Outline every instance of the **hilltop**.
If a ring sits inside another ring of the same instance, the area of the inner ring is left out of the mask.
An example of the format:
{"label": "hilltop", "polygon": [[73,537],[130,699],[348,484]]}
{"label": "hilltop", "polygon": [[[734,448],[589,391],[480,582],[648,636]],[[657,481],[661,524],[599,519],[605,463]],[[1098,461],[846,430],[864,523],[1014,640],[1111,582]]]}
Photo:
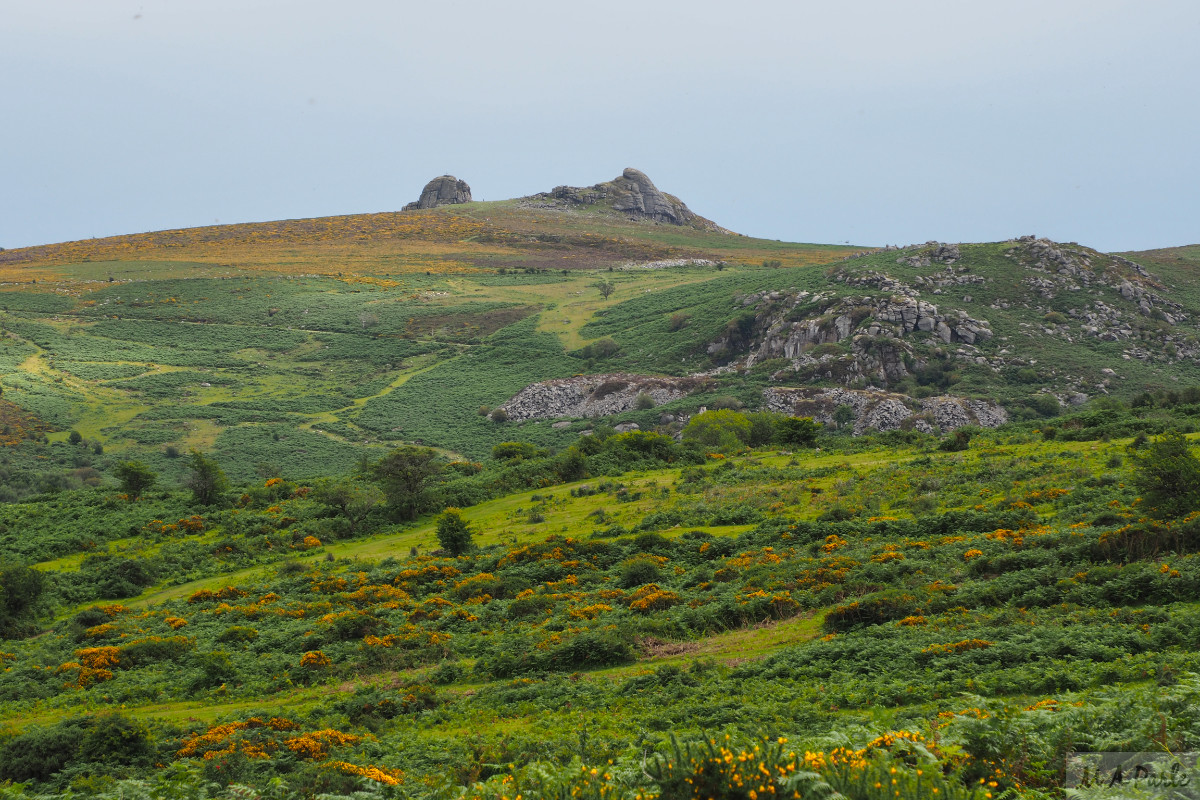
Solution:
{"label": "hilltop", "polygon": [[171,264],[191,275],[230,275],[249,270],[286,274],[421,274],[428,271],[444,274],[492,272],[499,268],[602,269],[630,264],[676,260],[700,260],[754,263],[770,258],[792,267],[816,263],[854,249],[847,247],[795,244],[737,236],[691,212],[679,199],[659,191],[645,174],[631,168],[616,179],[581,190],[561,186],[546,194],[504,201],[469,202],[470,190],[447,184],[453,202],[437,201],[437,186],[425,207],[405,211],[178,229],[0,251],[0,280],[68,280],[85,276],[107,279],[106,266],[116,278],[161,275]]}

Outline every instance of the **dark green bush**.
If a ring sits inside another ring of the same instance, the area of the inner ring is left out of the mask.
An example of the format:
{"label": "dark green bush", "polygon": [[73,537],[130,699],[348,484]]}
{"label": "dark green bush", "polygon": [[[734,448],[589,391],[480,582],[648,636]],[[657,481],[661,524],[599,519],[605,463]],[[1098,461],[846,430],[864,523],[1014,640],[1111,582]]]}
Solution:
{"label": "dark green bush", "polygon": [[619,583],[622,588],[634,588],[645,584],[658,582],[662,576],[661,570],[656,561],[647,557],[635,557],[627,561],[622,565],[619,576]]}

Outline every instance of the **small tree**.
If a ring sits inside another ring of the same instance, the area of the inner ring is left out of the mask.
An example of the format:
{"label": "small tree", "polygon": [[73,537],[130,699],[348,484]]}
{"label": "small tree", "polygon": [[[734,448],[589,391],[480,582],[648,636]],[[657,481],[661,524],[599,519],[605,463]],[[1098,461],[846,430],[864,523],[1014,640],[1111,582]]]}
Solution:
{"label": "small tree", "polygon": [[213,505],[222,493],[228,490],[229,482],[225,474],[216,461],[193,449],[190,453],[188,459],[189,473],[185,480],[185,484],[193,493],[194,502],[205,505]]}
{"label": "small tree", "polygon": [[436,459],[436,452],[428,448],[406,446],[395,449],[368,468],[383,493],[389,506],[403,519],[412,520],[426,507],[428,491],[441,471],[441,465]]}
{"label": "small tree", "polygon": [[601,359],[611,357],[620,351],[620,345],[608,336],[587,345],[574,353],[580,357],[587,359]]}
{"label": "small tree", "polygon": [[492,457],[497,460],[517,462],[538,457],[546,453],[540,452],[536,446],[527,442],[509,441],[499,443],[493,446]]}
{"label": "small tree", "polygon": [[743,414],[749,422],[751,427],[747,444],[754,448],[765,447],[777,439],[777,426],[780,415],[770,411],[747,412]]}
{"label": "small tree", "polygon": [[440,546],[452,556],[459,556],[474,548],[473,534],[469,526],[462,517],[460,509],[453,507],[447,507],[437,519],[436,535]]}
{"label": "small tree", "polygon": [[796,417],[792,416],[781,419],[778,423],[776,429],[776,438],[782,443],[795,446],[809,447],[815,444],[816,438],[821,427],[820,423],[816,422],[810,417]]}
{"label": "small tree", "polygon": [[592,285],[597,289],[606,301],[616,289],[616,285],[610,281],[603,279]]}
{"label": "small tree", "polygon": [[684,312],[677,312],[670,317],[668,327],[669,331],[674,332],[681,330],[688,325],[691,315]]}
{"label": "small tree", "polygon": [[856,416],[854,408],[847,404],[838,405],[833,414],[833,420],[836,426],[839,430],[855,420]]}
{"label": "small tree", "polygon": [[1200,508],[1200,461],[1193,452],[1187,439],[1177,431],[1170,431],[1155,439],[1152,444],[1139,450],[1129,450],[1134,462],[1133,484],[1140,490],[1146,506],[1159,518],[1179,517]]}
{"label": "small tree", "polygon": [[316,499],[341,515],[347,522],[350,536],[355,535],[359,524],[383,501],[382,492],[376,486],[366,485],[350,478],[336,479],[322,478],[315,484],[313,494]]}
{"label": "small tree", "polygon": [[39,600],[45,585],[44,575],[36,569],[21,564],[0,562],[0,639],[21,638],[35,633],[37,629],[37,613],[39,606]]}
{"label": "small tree", "polygon": [[722,409],[702,413],[692,418],[682,432],[683,441],[695,441],[707,447],[723,451],[738,450],[749,441],[752,425],[744,415],[732,410]]}
{"label": "small tree", "polygon": [[121,483],[122,490],[132,502],[138,500],[143,492],[156,483],[157,475],[143,463],[139,461],[128,461],[118,464],[113,471],[115,476]]}

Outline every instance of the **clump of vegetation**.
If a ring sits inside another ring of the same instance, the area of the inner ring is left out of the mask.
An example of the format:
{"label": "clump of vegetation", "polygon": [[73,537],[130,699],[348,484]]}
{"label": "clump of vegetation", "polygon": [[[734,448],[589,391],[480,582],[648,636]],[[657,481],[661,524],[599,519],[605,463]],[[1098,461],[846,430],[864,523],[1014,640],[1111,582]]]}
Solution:
{"label": "clump of vegetation", "polygon": [[1168,431],[1145,448],[1131,451],[1134,461],[1134,482],[1142,494],[1144,503],[1159,518],[1179,517],[1200,510],[1200,463],[1189,441],[1177,431]]}
{"label": "clump of vegetation", "polygon": [[460,509],[451,507],[445,509],[436,522],[436,533],[438,542],[442,549],[452,556],[460,556],[473,548],[473,537],[469,526],[463,518]]}
{"label": "clump of vegetation", "polygon": [[114,476],[120,481],[122,489],[131,501],[136,501],[144,492],[155,484],[157,476],[148,466],[139,461],[120,462],[113,470]]}

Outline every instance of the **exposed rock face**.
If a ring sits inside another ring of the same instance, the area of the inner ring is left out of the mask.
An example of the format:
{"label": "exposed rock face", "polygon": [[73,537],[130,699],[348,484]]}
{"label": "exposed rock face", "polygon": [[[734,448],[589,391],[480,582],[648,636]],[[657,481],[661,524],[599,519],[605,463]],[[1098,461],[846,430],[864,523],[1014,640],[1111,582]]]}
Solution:
{"label": "exposed rock face", "polygon": [[647,394],[658,405],[682,398],[709,385],[711,380],[703,377],[663,378],[622,373],[572,377],[531,384],[502,406],[511,421],[520,421],[529,419],[598,417],[621,413],[634,409],[639,394]]}
{"label": "exposed rock face", "polygon": [[[1120,256],[1102,256],[1109,264],[1097,263],[1087,251],[1047,240],[1026,236],[1016,240],[1016,245],[1005,254],[1031,273],[1022,281],[1042,299],[1052,300],[1060,296],[1103,287],[1114,290],[1124,300],[1138,305],[1135,315],[1122,310],[1119,305],[1096,299],[1068,312],[1078,326],[1082,335],[1106,341],[1136,340],[1142,336],[1142,326],[1137,323],[1136,316],[1155,318],[1173,326],[1188,321],[1189,315],[1183,307],[1162,294],[1163,285],[1140,265]],[[1182,341],[1173,343],[1185,357],[1195,358],[1200,352]],[[1068,330],[1045,326],[1046,335],[1059,335],[1071,340]]]}
{"label": "exposed rock face", "polygon": [[433,179],[427,183],[417,201],[407,204],[403,207],[404,211],[429,209],[444,205],[459,204],[471,202],[471,191],[469,186],[466,182],[449,175],[444,175]]}
{"label": "exposed rock face", "polygon": [[[832,293],[786,292],[763,292],[741,298],[740,305],[755,313],[750,333],[739,341],[736,329],[708,346],[710,356],[729,350],[749,351],[742,365],[747,368],[762,360],[782,358],[792,361],[793,370],[846,383],[863,379],[887,386],[909,376],[908,364],[920,362],[914,355],[913,343],[944,345],[955,343],[975,345],[993,337],[987,321],[975,319],[960,311],[940,312],[937,305],[920,299],[919,292],[891,277],[871,273],[846,282],[864,287],[879,288],[892,294],[834,297]],[[838,344],[849,341],[849,352],[813,352],[818,346]]]}
{"label": "exposed rock face", "polygon": [[912,255],[897,258],[895,262],[913,267],[929,267],[933,263],[951,265],[961,259],[960,248],[958,244],[948,244],[931,241],[926,243],[926,250]]}
{"label": "exposed rock face", "polygon": [[634,168],[626,168],[620,177],[588,187],[557,186],[551,191],[524,198],[525,204],[533,207],[556,208],[579,206],[606,205],[630,218],[724,232],[729,232],[714,223],[694,213],[678,198],[660,191],[644,173]]}
{"label": "exposed rock face", "polygon": [[683,203],[677,200],[673,202],[659,190],[645,174],[635,168],[626,168],[620,177],[610,182],[612,207],[616,210],[626,212],[635,216],[678,225],[684,224],[691,213]]}
{"label": "exposed rock face", "polygon": [[994,428],[1008,421],[1007,411],[993,402],[945,395],[918,401],[904,395],[875,390],[859,391],[839,388],[823,389],[797,388],[769,388],[764,391],[764,400],[770,410],[792,415],[807,416],[829,425],[834,424],[834,413],[839,406],[846,405],[854,411],[853,431],[858,435],[869,429],[884,431],[908,427],[924,432],[946,431],[969,425]]}

